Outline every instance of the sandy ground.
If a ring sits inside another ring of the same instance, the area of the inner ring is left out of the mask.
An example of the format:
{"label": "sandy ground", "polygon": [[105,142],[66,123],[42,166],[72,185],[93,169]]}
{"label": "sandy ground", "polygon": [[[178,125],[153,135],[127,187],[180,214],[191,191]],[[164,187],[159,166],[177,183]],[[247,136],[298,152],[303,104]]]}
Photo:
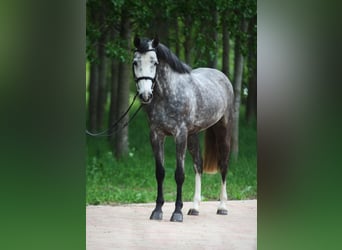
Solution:
{"label": "sandy ground", "polygon": [[182,223],[169,221],[174,209],[174,203],[165,203],[163,207],[163,221],[150,221],[149,217],[154,207],[154,204],[138,204],[114,206],[87,206],[86,211],[87,215],[86,224],[86,238],[87,250],[118,249],[175,249],[179,250],[184,249],[190,250],[191,249],[226,249],[231,250],[244,249],[248,250],[257,248],[257,200],[246,200],[244,201],[228,201],[228,215],[217,215],[216,213],[218,202],[202,202],[200,206],[200,212],[199,216],[191,216],[187,215],[187,211],[191,208],[192,202],[185,202],[183,208],[184,220]]}

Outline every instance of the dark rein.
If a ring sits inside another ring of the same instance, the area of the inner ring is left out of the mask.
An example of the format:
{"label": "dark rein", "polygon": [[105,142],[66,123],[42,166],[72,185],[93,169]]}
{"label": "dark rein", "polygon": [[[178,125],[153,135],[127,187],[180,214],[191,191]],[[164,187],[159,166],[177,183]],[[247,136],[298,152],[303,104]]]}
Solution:
{"label": "dark rein", "polygon": [[[110,128],[98,133],[92,133],[86,129],[86,134],[92,136],[97,137],[101,137],[110,136],[118,132],[126,127],[133,119],[140,110],[142,106],[141,104],[139,107],[132,116],[121,128],[117,128],[116,130],[112,131],[112,130],[116,128],[121,120],[126,116],[132,107],[138,95],[138,93],[136,93],[132,102],[126,111],[126,112],[123,113],[117,121],[110,126]],[[113,131],[110,133],[108,132]]]}

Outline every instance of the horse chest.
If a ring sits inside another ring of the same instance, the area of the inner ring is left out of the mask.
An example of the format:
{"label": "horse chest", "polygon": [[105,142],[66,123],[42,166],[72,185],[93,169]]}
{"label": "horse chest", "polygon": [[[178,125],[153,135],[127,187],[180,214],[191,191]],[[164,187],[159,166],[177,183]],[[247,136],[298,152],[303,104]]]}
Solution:
{"label": "horse chest", "polygon": [[147,111],[148,116],[151,129],[155,129],[157,128],[167,133],[172,134],[181,126],[185,126],[188,122],[189,114],[188,108],[183,104],[179,103],[179,104],[158,105],[154,105],[154,108]]}

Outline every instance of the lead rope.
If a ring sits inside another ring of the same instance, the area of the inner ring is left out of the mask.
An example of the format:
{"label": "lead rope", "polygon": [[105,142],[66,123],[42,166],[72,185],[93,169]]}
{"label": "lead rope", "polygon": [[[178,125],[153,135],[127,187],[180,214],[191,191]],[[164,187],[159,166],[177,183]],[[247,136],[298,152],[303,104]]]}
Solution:
{"label": "lead rope", "polygon": [[110,133],[109,132],[117,127],[119,123],[128,113],[132,107],[138,95],[138,93],[136,93],[136,94],[134,97],[132,102],[126,111],[126,112],[123,113],[117,121],[110,126],[110,128],[98,133],[92,133],[86,129],[86,131],[85,129],[87,135],[97,137],[103,137],[110,136],[125,128],[133,119],[140,110],[142,106],[141,104],[139,107],[128,121],[120,128],[118,128]]}

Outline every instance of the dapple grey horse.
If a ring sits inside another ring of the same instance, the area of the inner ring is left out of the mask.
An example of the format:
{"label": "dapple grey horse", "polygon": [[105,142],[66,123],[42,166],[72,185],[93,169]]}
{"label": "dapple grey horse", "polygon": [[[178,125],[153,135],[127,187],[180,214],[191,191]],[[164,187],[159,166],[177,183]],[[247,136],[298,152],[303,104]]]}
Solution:
{"label": "dapple grey horse", "polygon": [[[171,217],[171,221],[183,222],[182,205],[182,186],[185,178],[184,173],[184,161],[187,148],[193,158],[195,174],[195,190],[193,208],[189,210],[188,215],[198,215],[201,198],[201,176],[203,172],[220,172],[222,177],[220,199],[217,214],[226,215],[227,211],[226,203],[227,199],[226,184],[226,178],[229,160],[234,96],[231,83],[223,73],[215,69],[207,68],[198,68],[193,70],[187,65],[182,62],[165,46],[159,42],[158,37],[151,40],[135,36],[134,40],[135,50],[132,68],[139,98],[147,114],[150,130],[150,140],[155,159],[157,187],[157,193],[156,206],[149,218],[153,220],[161,220],[163,215],[162,208],[164,203],[163,190],[163,182],[165,174],[164,166],[164,142],[166,136],[173,136],[176,144],[176,162],[175,179],[177,186],[177,194],[174,212]],[[198,134],[205,129],[205,144],[204,161],[201,155],[200,143]]]}

